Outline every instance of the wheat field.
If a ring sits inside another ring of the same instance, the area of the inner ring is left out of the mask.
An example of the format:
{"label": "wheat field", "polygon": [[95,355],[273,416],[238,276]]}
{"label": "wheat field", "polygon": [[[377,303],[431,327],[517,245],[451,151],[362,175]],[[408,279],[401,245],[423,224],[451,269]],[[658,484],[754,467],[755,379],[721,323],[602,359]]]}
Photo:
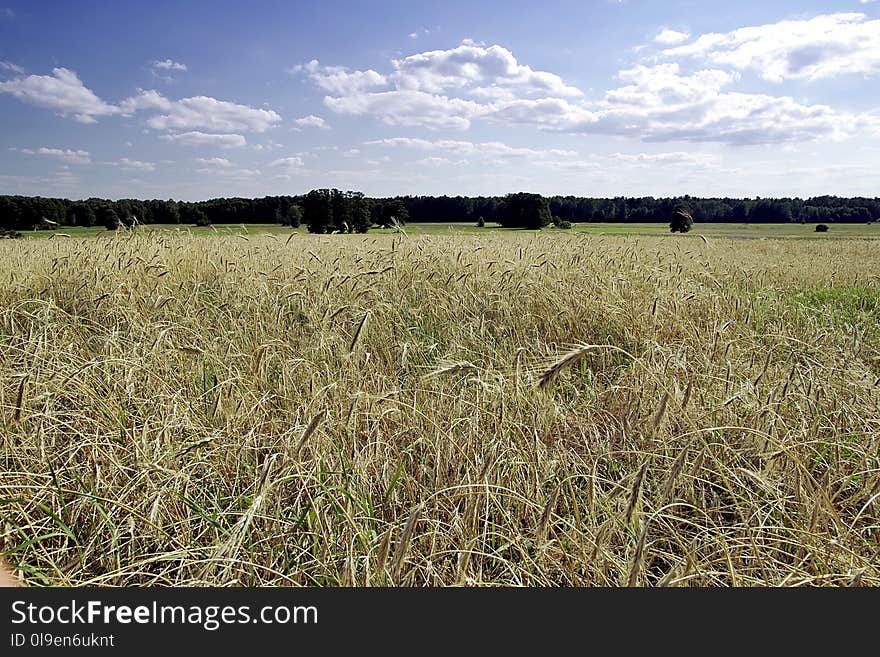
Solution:
{"label": "wheat field", "polygon": [[880,585],[880,258],[874,241],[595,236],[546,232],[538,234],[218,237],[152,233],[81,239],[0,241],[0,551],[30,585],[155,586],[806,586]]}

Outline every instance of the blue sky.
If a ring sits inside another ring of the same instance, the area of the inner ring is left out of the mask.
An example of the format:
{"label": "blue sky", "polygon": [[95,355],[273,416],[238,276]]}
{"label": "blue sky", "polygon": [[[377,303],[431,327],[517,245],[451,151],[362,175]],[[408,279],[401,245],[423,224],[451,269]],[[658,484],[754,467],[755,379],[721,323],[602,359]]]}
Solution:
{"label": "blue sky", "polygon": [[0,0],[0,193],[86,198],[91,196],[182,199],[303,193],[318,186],[357,189],[371,195],[420,194],[500,194],[517,191],[594,196],[639,195],[761,196],[880,195],[880,3],[874,0],[726,2],[626,0],[439,2],[53,2]]}

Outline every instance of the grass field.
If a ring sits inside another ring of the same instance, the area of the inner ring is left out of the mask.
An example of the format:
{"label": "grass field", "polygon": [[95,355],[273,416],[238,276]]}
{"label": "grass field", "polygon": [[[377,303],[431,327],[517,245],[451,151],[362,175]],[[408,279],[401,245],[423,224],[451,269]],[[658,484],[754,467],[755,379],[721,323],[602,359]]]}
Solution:
{"label": "grass field", "polygon": [[0,551],[34,585],[570,585],[772,586],[880,585],[880,253],[871,239],[833,239],[846,232],[835,227],[822,240],[760,239],[596,235],[576,231],[429,233],[316,236],[248,229],[247,238],[158,232],[102,234],[102,239],[0,240]]}
{"label": "grass field", "polygon": [[[880,224],[843,224],[833,225],[828,233],[816,233],[814,224],[721,224],[705,223],[695,225],[691,236],[698,235],[743,238],[756,238],[793,237],[825,240],[841,238],[880,238]],[[295,230],[276,224],[236,224],[199,227],[180,225],[154,224],[141,227],[140,232],[159,232],[163,234],[207,235],[213,236],[234,235],[252,236],[302,234],[306,232],[305,226]],[[628,235],[661,236],[670,234],[668,224],[648,223],[582,223],[574,225],[572,231],[596,235]],[[510,232],[493,224],[481,229],[470,223],[411,223],[404,228],[407,235],[422,235],[463,234],[484,235],[499,232]],[[73,227],[50,231],[27,231],[23,234],[28,238],[47,239],[56,234],[66,237],[109,237],[113,233],[102,227],[80,228]],[[370,234],[394,234],[390,229],[371,229]],[[545,232],[558,232],[549,227]]]}

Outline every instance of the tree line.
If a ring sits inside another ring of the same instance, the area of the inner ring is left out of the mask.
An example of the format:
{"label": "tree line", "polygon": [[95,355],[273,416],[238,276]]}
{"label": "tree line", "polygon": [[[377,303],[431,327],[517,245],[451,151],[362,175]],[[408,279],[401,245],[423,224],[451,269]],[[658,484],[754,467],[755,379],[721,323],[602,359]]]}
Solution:
{"label": "tree line", "polygon": [[364,232],[372,225],[385,226],[402,225],[408,222],[468,222],[480,225],[491,222],[507,227],[541,228],[552,223],[564,227],[571,222],[668,222],[679,204],[685,205],[694,222],[773,223],[866,223],[880,220],[880,198],[823,196],[808,198],[757,198],[753,199],[680,197],[596,198],[569,196],[544,196],[521,193],[498,197],[402,196],[390,198],[370,198],[359,192],[320,188],[303,195],[254,198],[219,198],[198,202],[126,199],[114,200],[95,198],[79,200],[25,196],[0,196],[0,229],[16,231],[67,226],[102,226],[112,229],[140,224],[183,224],[196,225],[262,223],[294,226],[305,225],[312,233]]}

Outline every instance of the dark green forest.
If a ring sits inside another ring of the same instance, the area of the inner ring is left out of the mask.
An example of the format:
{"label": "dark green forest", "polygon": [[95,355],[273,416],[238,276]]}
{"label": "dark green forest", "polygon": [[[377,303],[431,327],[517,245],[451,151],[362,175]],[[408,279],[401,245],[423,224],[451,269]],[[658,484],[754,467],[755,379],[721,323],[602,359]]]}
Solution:
{"label": "dark green forest", "polygon": [[0,228],[17,231],[70,226],[104,226],[110,230],[140,224],[176,224],[193,225],[271,223],[293,226],[306,225],[311,232],[364,232],[372,225],[392,225],[410,222],[467,222],[481,225],[492,222],[508,227],[540,228],[546,225],[585,222],[647,222],[668,223],[677,205],[684,204],[695,222],[772,223],[866,223],[880,220],[880,198],[821,196],[807,199],[793,198],[759,198],[751,199],[682,197],[668,198],[641,197],[593,198],[569,196],[542,197],[535,194],[513,194],[502,197],[405,196],[390,198],[369,198],[358,192],[323,189],[296,196],[269,196],[261,198],[220,198],[197,202],[166,200],[107,199],[91,198],[84,200],[20,196],[0,196]]}

